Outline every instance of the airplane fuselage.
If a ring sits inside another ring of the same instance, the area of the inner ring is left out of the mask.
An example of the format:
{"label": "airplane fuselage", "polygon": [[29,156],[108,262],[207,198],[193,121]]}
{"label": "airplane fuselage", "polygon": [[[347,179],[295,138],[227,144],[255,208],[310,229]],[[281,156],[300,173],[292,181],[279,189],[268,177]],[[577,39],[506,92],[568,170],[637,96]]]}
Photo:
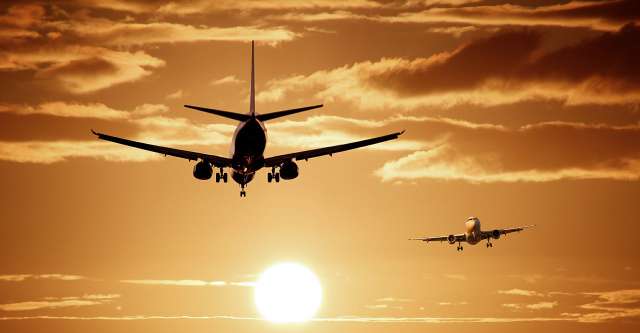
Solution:
{"label": "airplane fuselage", "polygon": [[478,218],[469,218],[465,223],[465,233],[466,241],[471,245],[477,244],[479,242],[483,239],[482,236],[480,221]]}
{"label": "airplane fuselage", "polygon": [[255,172],[264,166],[264,153],[266,146],[267,138],[266,129],[263,123],[254,117],[248,120],[240,123],[236,129],[233,136],[230,153],[232,161],[232,179],[241,185],[245,185],[253,179]]}

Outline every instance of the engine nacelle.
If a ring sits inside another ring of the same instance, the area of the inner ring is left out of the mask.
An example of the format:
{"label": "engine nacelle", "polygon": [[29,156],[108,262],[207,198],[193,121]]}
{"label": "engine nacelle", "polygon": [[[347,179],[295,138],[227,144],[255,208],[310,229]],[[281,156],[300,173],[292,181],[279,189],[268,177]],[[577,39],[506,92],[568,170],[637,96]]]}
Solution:
{"label": "engine nacelle", "polygon": [[501,235],[501,234],[500,230],[493,230],[491,233],[491,237],[494,239],[499,239]]}
{"label": "engine nacelle", "polygon": [[193,176],[198,179],[202,180],[206,180],[210,179],[213,173],[213,171],[212,167],[209,163],[204,161],[199,161],[194,167],[193,172]]}
{"label": "engine nacelle", "polygon": [[280,167],[280,171],[279,169],[280,176],[282,179],[289,180],[297,178],[299,174],[298,167],[296,163],[292,161],[285,161]]}
{"label": "engine nacelle", "polygon": [[453,235],[449,235],[447,238],[447,239],[449,243],[450,244],[454,244],[456,241],[456,237]]}

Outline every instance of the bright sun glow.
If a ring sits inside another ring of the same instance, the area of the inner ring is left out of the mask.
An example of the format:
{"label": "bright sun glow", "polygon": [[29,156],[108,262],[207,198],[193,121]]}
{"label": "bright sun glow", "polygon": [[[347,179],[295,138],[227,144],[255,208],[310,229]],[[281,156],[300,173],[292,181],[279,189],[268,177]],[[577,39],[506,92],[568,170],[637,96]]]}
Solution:
{"label": "bright sun glow", "polygon": [[273,322],[285,323],[286,322],[302,322],[311,318],[316,312],[321,304],[322,292],[319,280],[310,270],[303,266],[295,263],[280,263],[269,268],[262,273],[255,288],[255,302],[259,312],[266,319]]}

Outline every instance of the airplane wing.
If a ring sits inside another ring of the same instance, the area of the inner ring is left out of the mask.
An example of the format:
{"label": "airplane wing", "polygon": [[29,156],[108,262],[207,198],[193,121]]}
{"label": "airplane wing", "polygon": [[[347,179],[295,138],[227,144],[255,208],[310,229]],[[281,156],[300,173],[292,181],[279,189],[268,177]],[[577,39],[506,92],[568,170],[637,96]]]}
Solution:
{"label": "airplane wing", "polygon": [[[412,238],[408,240],[415,240],[427,242],[431,242],[440,241],[440,242],[447,241],[449,240],[449,236],[440,236],[436,237],[432,237],[416,238]],[[464,234],[456,234],[458,235],[453,235],[455,239],[455,242],[462,242],[466,241],[466,238]]]}
{"label": "airplane wing", "polygon": [[265,159],[265,167],[271,167],[279,165],[285,161],[294,159],[297,160],[307,160],[311,158],[327,155],[367,146],[395,139],[405,132],[404,131],[373,138],[359,141],[345,144],[321,148],[303,151],[270,157]]}
{"label": "airplane wing", "polygon": [[490,231],[483,231],[482,234],[483,239],[485,239],[490,236],[494,238],[493,233],[494,231],[498,231],[500,235],[504,235],[515,232],[519,232],[524,230],[528,228],[534,227],[534,225],[530,225],[526,226],[518,227],[502,229],[498,229]]}
{"label": "airplane wing", "polygon": [[189,151],[154,145],[144,143],[121,138],[100,133],[98,133],[92,130],[92,133],[100,139],[112,142],[137,148],[161,154],[192,160],[197,160],[199,159],[207,161],[217,167],[227,167],[231,165],[231,159],[223,157],[196,152]]}

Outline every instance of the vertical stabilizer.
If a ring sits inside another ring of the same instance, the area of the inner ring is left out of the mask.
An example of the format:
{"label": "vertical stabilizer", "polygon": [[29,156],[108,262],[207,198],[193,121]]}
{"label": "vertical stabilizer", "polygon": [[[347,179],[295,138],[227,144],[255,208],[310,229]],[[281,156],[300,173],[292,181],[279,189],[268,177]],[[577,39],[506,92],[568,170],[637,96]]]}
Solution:
{"label": "vertical stabilizer", "polygon": [[255,89],[254,56],[254,42],[252,39],[251,46],[251,72],[250,93],[250,114],[251,116],[255,116]]}

